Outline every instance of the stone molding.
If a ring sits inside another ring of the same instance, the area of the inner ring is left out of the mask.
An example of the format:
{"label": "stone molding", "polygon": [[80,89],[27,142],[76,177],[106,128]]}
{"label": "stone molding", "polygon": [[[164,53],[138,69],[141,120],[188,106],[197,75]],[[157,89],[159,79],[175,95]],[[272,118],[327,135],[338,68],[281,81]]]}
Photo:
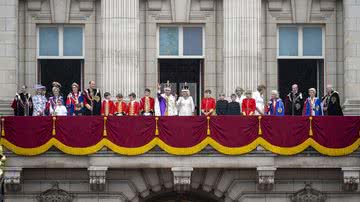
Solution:
{"label": "stone molding", "polygon": [[4,172],[4,183],[6,191],[13,192],[17,192],[21,190],[21,178],[22,168],[20,167],[5,167]]}
{"label": "stone molding", "polygon": [[262,191],[271,191],[273,188],[275,180],[275,171],[278,170],[274,167],[258,167],[257,170],[257,177],[258,189]]}
{"label": "stone molding", "polygon": [[89,182],[91,190],[94,191],[100,192],[105,190],[106,186],[106,173],[108,169],[108,167],[96,166],[91,166],[88,168],[89,174]]}
{"label": "stone molding", "polygon": [[192,167],[174,167],[170,170],[173,172],[173,177],[174,189],[179,192],[187,191],[190,190],[191,180],[191,176],[193,169]]}
{"label": "stone molding", "polygon": [[360,181],[359,176],[360,178],[360,167],[344,167],[343,169],[342,167],[343,177],[343,190],[346,191],[350,192],[354,192],[358,190],[358,186]]}

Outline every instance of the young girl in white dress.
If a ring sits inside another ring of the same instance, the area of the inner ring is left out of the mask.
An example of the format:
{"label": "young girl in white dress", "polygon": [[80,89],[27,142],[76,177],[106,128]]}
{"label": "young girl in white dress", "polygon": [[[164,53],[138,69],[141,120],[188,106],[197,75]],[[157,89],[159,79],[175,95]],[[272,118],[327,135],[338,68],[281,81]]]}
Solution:
{"label": "young girl in white dress", "polygon": [[194,115],[195,107],[193,99],[190,95],[189,87],[188,87],[186,83],[185,84],[182,90],[182,96],[180,97],[179,98],[176,103],[178,110],[178,115],[181,116],[192,116]]}

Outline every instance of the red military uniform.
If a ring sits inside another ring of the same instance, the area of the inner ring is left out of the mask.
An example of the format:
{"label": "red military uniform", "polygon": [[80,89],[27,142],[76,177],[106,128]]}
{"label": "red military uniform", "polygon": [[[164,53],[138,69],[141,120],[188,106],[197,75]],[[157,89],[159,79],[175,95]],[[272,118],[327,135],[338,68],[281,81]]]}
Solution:
{"label": "red military uniform", "polygon": [[108,100],[103,100],[101,110],[101,114],[102,116],[106,116],[113,115],[115,110],[115,106],[113,102],[114,101]]}
{"label": "red military uniform", "polygon": [[141,97],[140,104],[140,112],[144,114],[145,115],[153,115],[154,113],[154,106],[155,102],[154,98],[150,97],[143,97],[142,99]]}
{"label": "red military uniform", "polygon": [[119,116],[126,115],[126,110],[127,106],[126,102],[122,101],[119,102],[119,101],[115,103],[115,105],[114,114]]}
{"label": "red military uniform", "polygon": [[255,99],[251,98],[246,98],[243,100],[242,107],[242,111],[243,115],[247,116],[249,115],[253,115],[256,109],[256,104]]}
{"label": "red military uniform", "polygon": [[215,112],[216,106],[216,100],[213,98],[203,98],[201,102],[201,110],[204,112],[211,112],[209,111]]}
{"label": "red military uniform", "polygon": [[140,109],[140,105],[139,102],[135,101],[132,101],[128,103],[126,111],[126,114],[130,116],[138,116],[139,114]]}

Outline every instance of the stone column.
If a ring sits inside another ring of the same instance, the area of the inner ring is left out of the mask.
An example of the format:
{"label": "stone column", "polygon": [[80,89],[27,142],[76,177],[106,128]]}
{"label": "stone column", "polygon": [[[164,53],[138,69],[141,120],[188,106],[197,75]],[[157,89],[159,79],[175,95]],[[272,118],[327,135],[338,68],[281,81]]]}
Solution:
{"label": "stone column", "polygon": [[350,115],[360,115],[360,27],[359,23],[360,19],[360,1],[348,0],[343,0],[344,16],[344,74],[345,108],[344,113]]}
{"label": "stone column", "polygon": [[0,3],[0,93],[0,100],[8,100],[14,97],[17,90],[17,78],[18,56],[18,30],[18,0],[2,0]]}
{"label": "stone column", "polygon": [[103,92],[108,91],[114,96],[117,93],[123,93],[125,97],[131,92],[135,92],[138,96],[139,70],[139,4],[139,0],[103,0],[101,5],[102,9],[103,36],[102,45],[103,62],[102,65],[102,84]]}
{"label": "stone column", "polygon": [[234,92],[235,88],[239,86],[245,89],[255,90],[259,80],[260,59],[260,34],[261,0],[223,0],[224,28],[224,47],[223,51],[224,57],[224,92],[228,95]]}

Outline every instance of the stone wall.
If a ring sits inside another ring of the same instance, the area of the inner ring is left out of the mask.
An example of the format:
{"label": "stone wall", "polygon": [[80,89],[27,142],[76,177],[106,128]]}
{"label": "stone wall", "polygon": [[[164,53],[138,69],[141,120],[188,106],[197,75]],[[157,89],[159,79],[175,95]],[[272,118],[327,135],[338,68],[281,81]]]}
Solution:
{"label": "stone wall", "polygon": [[18,37],[19,37],[17,24],[19,17],[18,13],[19,7],[18,0],[1,0],[0,3],[0,93],[0,100],[7,100],[13,97],[18,87],[18,75]]}

